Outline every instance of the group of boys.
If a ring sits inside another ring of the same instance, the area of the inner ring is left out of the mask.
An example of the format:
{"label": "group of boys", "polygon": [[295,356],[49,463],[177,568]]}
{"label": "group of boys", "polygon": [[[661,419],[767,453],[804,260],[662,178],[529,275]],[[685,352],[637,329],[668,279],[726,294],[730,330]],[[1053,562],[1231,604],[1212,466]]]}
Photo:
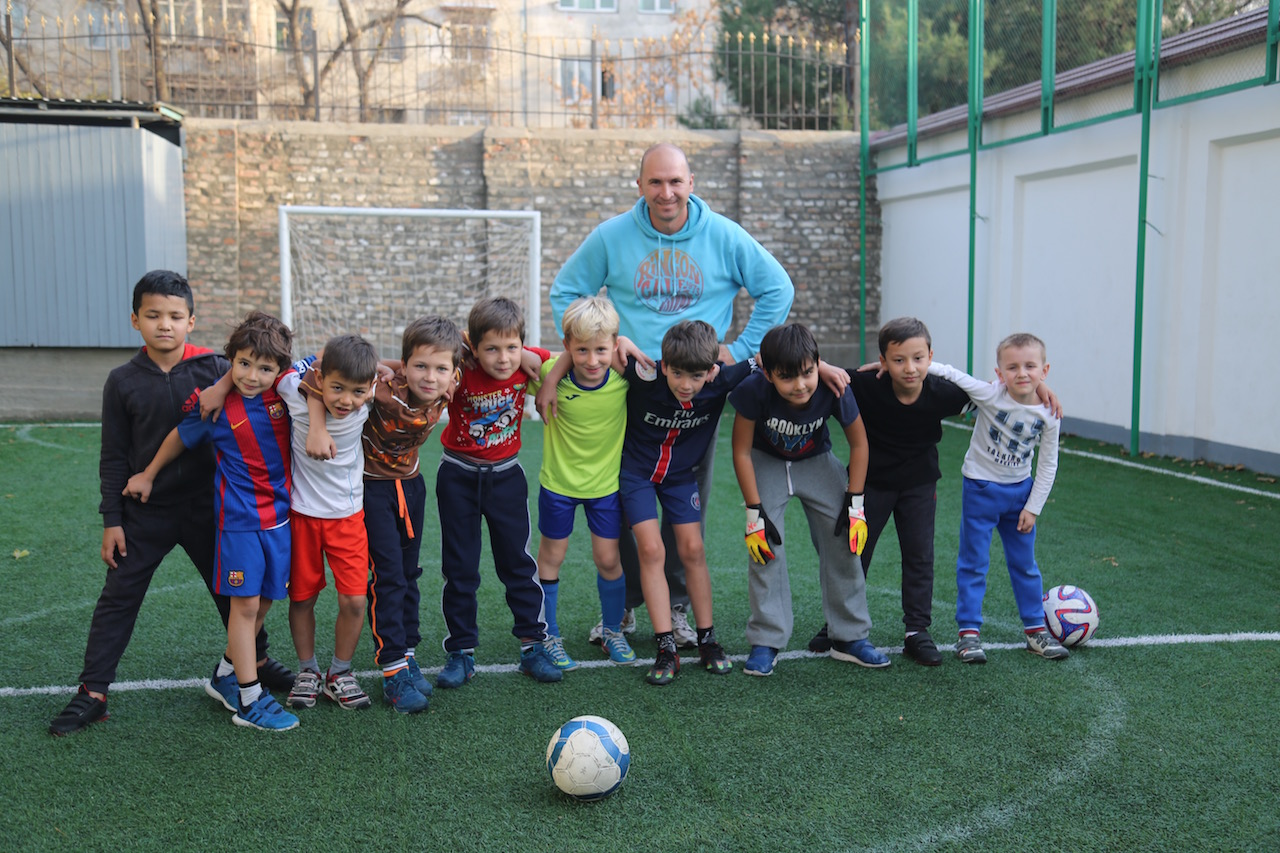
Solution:
{"label": "group of boys", "polygon": [[[656,364],[619,334],[618,312],[604,296],[582,296],[563,311],[564,355],[525,345],[523,313],[511,299],[486,298],[471,309],[466,336],[444,317],[423,317],[405,330],[400,361],[379,363],[373,346],[358,336],[334,337],[319,354],[291,365],[292,335],[279,320],[255,311],[231,334],[223,357],[185,342],[195,323],[191,290],[180,274],[155,270],[136,284],[131,320],[146,344],[129,363],[113,371],[104,389],[102,479],[106,582],[93,617],[79,691],[49,728],[62,735],[107,718],[106,695],[151,578],[163,557],[180,543],[202,574],[227,628],[227,648],[205,688],[242,726],[285,731],[299,724],[270,694],[287,690],[292,709],[313,707],[322,694],[346,710],[371,706],[351,668],[367,612],[386,703],[404,714],[425,710],[433,690],[418,664],[420,550],[426,491],[417,451],[448,406],[437,479],[446,660],[435,686],[456,689],[474,678],[482,518],[521,648],[520,671],[543,683],[579,666],[566,650],[557,620],[559,576],[578,504],[584,506],[597,570],[601,623],[591,634],[614,664],[635,663],[619,545],[626,529],[634,538],[641,584],[654,629],[656,654],[645,680],[669,685],[680,669],[658,507],[686,570],[700,666],[719,675],[733,669],[715,633],[696,466],[711,455],[724,403],[734,406],[733,463],[746,508],[749,600],[747,674],[768,677],[794,629],[783,518],[791,496],[801,499],[816,549],[825,625],[808,647],[869,668],[887,667],[890,659],[871,643],[865,579],[878,537],[892,515],[901,544],[904,653],[925,666],[942,662],[930,634],[934,522],[942,419],[973,405],[980,414],[965,461],[957,611],[959,659],[986,662],[979,636],[992,530],[1001,534],[1029,651],[1057,660],[1068,654],[1043,628],[1033,531],[1056,471],[1057,421],[1042,404],[1047,366],[1043,342],[1031,335],[1012,335],[997,347],[998,383],[985,383],[933,361],[929,332],[914,317],[890,321],[880,331],[880,373],[835,371],[829,388],[814,337],[801,323],[776,326],[764,333],[757,357],[726,365],[715,328],[700,320],[684,320],[667,329]],[[518,458],[525,393],[541,385],[554,389],[540,475],[538,556],[531,556],[527,480]],[[315,655],[315,608],[328,560],[339,599],[333,658],[322,674]],[[263,620],[272,602],[287,597],[299,675],[267,656]],[[847,465],[833,456],[827,421],[836,418],[850,446]]]}

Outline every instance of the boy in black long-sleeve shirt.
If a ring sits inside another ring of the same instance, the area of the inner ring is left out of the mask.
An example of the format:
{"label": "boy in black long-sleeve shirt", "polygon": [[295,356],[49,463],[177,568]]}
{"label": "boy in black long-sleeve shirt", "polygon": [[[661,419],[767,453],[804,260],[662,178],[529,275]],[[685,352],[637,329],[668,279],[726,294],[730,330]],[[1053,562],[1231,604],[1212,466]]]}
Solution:
{"label": "boy in black long-sleeve shirt", "polygon": [[[127,363],[113,370],[104,386],[100,470],[102,500],[100,506],[104,526],[101,555],[109,570],[92,618],[78,693],[50,725],[52,735],[65,735],[107,718],[106,694],[130,638],[147,588],[162,559],[176,546],[181,544],[210,590],[225,627],[229,611],[228,598],[212,594],[214,567],[213,454],[209,446],[189,450],[157,477],[149,502],[124,501],[123,488],[130,476],[146,467],[165,437],[189,411],[198,407],[199,390],[212,384],[228,370],[228,361],[212,351],[185,343],[195,323],[193,297],[187,280],[178,273],[158,269],[143,276],[134,288],[131,324],[141,333],[145,346]],[[294,673],[266,656],[267,637],[264,629],[257,637],[260,681],[272,690],[291,690]]]}

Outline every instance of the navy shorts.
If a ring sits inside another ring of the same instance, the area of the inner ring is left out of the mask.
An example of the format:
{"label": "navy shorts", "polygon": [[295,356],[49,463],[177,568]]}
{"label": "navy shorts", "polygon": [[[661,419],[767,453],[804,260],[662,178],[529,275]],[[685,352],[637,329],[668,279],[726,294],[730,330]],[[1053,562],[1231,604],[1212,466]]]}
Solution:
{"label": "navy shorts", "polygon": [[665,520],[670,524],[701,523],[700,495],[694,474],[669,476],[661,483],[654,483],[645,478],[624,471],[620,475],[620,490],[621,500],[628,524],[633,526],[644,521],[657,519],[657,504],[661,504]]}
{"label": "navy shorts", "polygon": [[216,593],[233,597],[246,597],[261,596],[274,601],[286,599],[291,557],[291,528],[286,523],[268,530],[250,531],[217,531],[217,566],[214,579]]}
{"label": "navy shorts", "polygon": [[622,527],[622,506],[617,492],[598,498],[587,499],[566,497],[540,487],[538,502],[539,516],[538,526],[540,533],[550,539],[557,540],[567,539],[572,532],[576,507],[581,505],[584,509],[589,529],[595,536],[606,539],[619,539]]}

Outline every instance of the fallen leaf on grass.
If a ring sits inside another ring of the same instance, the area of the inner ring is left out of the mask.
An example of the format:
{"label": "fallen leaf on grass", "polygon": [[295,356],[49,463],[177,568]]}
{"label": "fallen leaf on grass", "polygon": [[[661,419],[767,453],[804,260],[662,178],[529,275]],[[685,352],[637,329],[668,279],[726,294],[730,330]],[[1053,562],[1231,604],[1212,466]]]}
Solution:
{"label": "fallen leaf on grass", "polygon": [[29,556],[30,554],[29,550],[25,549],[15,549],[13,552],[14,559],[20,559]]}

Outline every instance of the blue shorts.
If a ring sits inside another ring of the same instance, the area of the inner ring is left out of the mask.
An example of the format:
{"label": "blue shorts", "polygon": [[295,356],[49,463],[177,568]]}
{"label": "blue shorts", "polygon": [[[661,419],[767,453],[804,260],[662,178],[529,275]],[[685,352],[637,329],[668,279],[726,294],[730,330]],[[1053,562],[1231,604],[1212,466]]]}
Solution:
{"label": "blue shorts", "polygon": [[662,483],[654,483],[646,478],[624,471],[620,472],[620,490],[621,500],[628,524],[633,526],[637,523],[658,518],[656,505],[661,504],[665,520],[670,524],[701,523],[700,497],[696,480],[692,471],[684,475],[668,475]]}
{"label": "blue shorts", "polygon": [[268,530],[252,531],[218,531],[216,547],[217,563],[214,581],[216,594],[234,597],[251,597],[260,595],[274,601],[286,598],[291,556],[291,531],[289,523]]}
{"label": "blue shorts", "polygon": [[606,539],[619,539],[622,527],[622,509],[618,492],[599,498],[589,499],[571,498],[540,488],[538,502],[539,517],[538,526],[540,533],[550,539],[557,540],[567,539],[572,533],[576,506],[581,505],[584,509],[589,529],[595,536]]}

